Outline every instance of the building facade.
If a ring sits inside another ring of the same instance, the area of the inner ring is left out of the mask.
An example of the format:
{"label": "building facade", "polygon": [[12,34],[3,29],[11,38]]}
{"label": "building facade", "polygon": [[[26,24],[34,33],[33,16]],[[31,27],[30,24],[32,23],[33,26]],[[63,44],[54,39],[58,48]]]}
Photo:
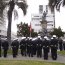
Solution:
{"label": "building facade", "polygon": [[[41,32],[42,30],[42,26],[41,22],[44,18],[42,17],[45,17],[45,19],[47,23],[47,27],[46,28],[48,32],[53,31],[53,30],[55,26],[55,13],[53,11],[53,14],[50,10],[49,6],[48,5],[42,6],[44,5],[39,5],[39,14],[32,14],[31,16],[31,20],[32,28],[33,28],[35,32]],[[43,25],[44,25],[44,24],[43,23]]]}
{"label": "building facade", "polygon": [[4,21],[0,18],[0,36],[2,37],[6,37],[7,34],[6,29],[6,22]]}

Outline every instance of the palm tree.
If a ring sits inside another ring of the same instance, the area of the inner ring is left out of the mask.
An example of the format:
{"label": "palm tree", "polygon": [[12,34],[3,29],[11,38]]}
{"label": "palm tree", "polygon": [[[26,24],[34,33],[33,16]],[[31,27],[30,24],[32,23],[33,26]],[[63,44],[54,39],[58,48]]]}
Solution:
{"label": "palm tree", "polygon": [[7,4],[2,1],[4,0],[0,0],[0,20],[3,20],[3,12],[5,8],[6,5]]}
{"label": "palm tree", "polygon": [[[0,1],[2,1],[2,2],[0,2],[1,5],[2,3],[6,3],[6,4],[3,4],[4,5],[4,7],[2,11],[4,10],[5,7],[6,7],[6,5],[8,5],[9,6],[9,10],[8,10],[8,29],[7,29],[7,38],[9,43],[11,43],[11,23],[12,23],[12,13],[13,13],[14,8],[16,4],[20,8],[23,10],[24,15],[26,14],[27,5],[25,0],[21,0],[21,1],[20,0],[18,1],[18,0],[11,0],[8,2],[8,0],[5,0],[5,1],[1,0]],[[19,2],[20,1],[20,2]],[[8,3],[8,4],[7,4]],[[2,5],[1,6],[2,6]]]}
{"label": "palm tree", "polygon": [[60,11],[60,6],[62,6],[60,5],[65,6],[65,0],[49,0],[49,5],[50,7],[52,12],[53,12],[55,7],[56,9],[56,10]]}

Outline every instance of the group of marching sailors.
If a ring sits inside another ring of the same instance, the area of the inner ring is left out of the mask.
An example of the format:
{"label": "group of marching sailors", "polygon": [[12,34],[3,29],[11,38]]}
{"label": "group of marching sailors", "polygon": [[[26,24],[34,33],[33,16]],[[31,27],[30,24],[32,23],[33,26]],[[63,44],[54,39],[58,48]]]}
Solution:
{"label": "group of marching sailors", "polygon": [[[51,56],[53,60],[56,60],[57,58],[57,52],[58,46],[61,52],[63,50],[63,46],[65,51],[65,42],[62,42],[64,41],[60,38],[58,39],[55,34],[54,36],[53,34],[52,38],[48,38],[47,36],[44,36],[44,38],[41,38],[39,35],[37,38],[33,38],[29,37],[31,38],[22,37],[22,39],[20,40],[17,39],[13,40],[10,46],[12,51],[12,54],[14,58],[17,57],[19,49],[22,56],[27,56],[32,57],[36,56],[42,58],[40,57],[44,57],[45,60],[48,60],[48,53],[51,52]],[[0,58],[2,55],[1,51],[3,48],[3,51],[4,55],[3,53],[4,57],[7,57],[7,53],[9,48],[9,44],[7,40],[7,39],[2,41],[0,38]]]}

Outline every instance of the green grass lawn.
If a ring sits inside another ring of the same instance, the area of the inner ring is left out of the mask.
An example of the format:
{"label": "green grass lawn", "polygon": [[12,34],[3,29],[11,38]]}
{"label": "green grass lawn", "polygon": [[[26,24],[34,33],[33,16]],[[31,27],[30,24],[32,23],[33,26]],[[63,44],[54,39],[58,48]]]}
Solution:
{"label": "green grass lawn", "polygon": [[22,60],[0,60],[0,65],[65,65],[65,64],[61,63],[50,62],[38,61],[34,61],[24,60],[26,61]]}
{"label": "green grass lawn", "polygon": [[58,51],[58,54],[63,55],[65,55],[65,51]]}

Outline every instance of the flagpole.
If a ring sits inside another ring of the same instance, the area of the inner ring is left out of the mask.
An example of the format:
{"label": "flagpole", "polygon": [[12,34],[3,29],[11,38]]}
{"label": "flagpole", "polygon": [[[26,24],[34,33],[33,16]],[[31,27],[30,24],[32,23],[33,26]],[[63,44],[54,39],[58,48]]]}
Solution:
{"label": "flagpole", "polygon": [[30,38],[31,36],[31,30],[30,32]]}

